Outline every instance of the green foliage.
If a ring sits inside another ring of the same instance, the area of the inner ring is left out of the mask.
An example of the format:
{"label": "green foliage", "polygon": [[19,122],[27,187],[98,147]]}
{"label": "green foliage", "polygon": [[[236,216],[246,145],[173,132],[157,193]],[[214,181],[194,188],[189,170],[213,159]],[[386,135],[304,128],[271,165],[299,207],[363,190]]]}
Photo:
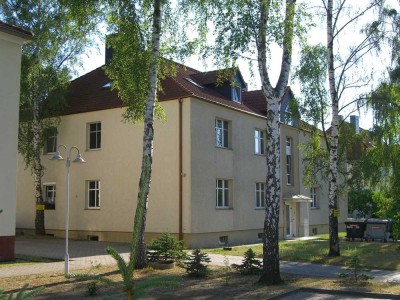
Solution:
{"label": "green foliage", "polygon": [[12,293],[8,294],[4,293],[4,291],[0,289],[0,300],[14,300],[12,299],[19,300],[26,300],[31,299],[40,294],[40,292],[44,289],[42,288],[37,288],[29,291],[27,290],[28,286],[28,284],[25,284],[15,295]]}
{"label": "green foliage", "polygon": [[96,281],[92,281],[90,282],[86,285],[87,289],[87,292],[89,296],[96,296],[98,292],[98,286]]}
{"label": "green foliage", "polygon": [[349,191],[348,196],[348,210],[350,214],[357,209],[358,215],[357,217],[373,217],[377,209],[375,201],[373,199],[373,194],[372,190],[368,189],[363,189],[359,190],[353,190]]}
{"label": "green foliage", "polygon": [[372,276],[361,272],[366,272],[370,271],[370,270],[363,267],[358,256],[359,255],[354,255],[346,264],[346,269],[350,271],[347,273],[338,273],[337,275],[341,278],[349,279],[355,283],[357,284],[361,281],[365,281],[375,278]]}
{"label": "green foliage", "polygon": [[326,180],[328,176],[329,161],[328,160],[328,152],[322,144],[322,137],[317,129],[311,132],[311,136],[309,142],[299,145],[305,167],[303,177],[303,182],[305,186],[310,187],[314,186],[318,183],[318,179],[322,180]]}
{"label": "green foliage", "polygon": [[262,264],[259,259],[256,258],[256,255],[254,251],[250,248],[245,252],[244,257],[244,258],[241,265],[233,264],[232,267],[239,272],[244,275],[251,275],[258,274],[261,272],[262,268]]}
{"label": "green foliage", "polygon": [[[39,1],[19,0],[15,1],[9,0],[0,1],[0,15],[5,22],[31,31],[36,38],[22,48],[22,61],[20,107],[22,112],[21,122],[19,130],[19,151],[24,157],[27,168],[32,166],[35,157],[40,156],[45,139],[44,131],[48,128],[57,127],[59,118],[48,118],[58,114],[64,106],[66,93],[71,75],[79,63],[79,57],[87,47],[92,44],[91,36],[96,30],[100,9],[99,0],[81,1],[63,1],[45,0]],[[32,140],[34,136],[32,121],[35,117],[40,122],[39,143],[37,148],[32,147]]]}
{"label": "green foliage", "polygon": [[200,249],[196,249],[194,250],[193,250],[191,255],[189,255],[188,261],[185,262],[185,268],[189,276],[196,277],[205,277],[207,276],[209,272],[208,270],[208,266],[203,263],[208,263],[212,260],[209,258],[207,253],[202,253]]}
{"label": "green foliage", "polygon": [[301,83],[300,88],[303,98],[300,98],[300,111],[302,118],[316,126],[320,124],[325,127],[329,108],[328,97],[326,86],[327,72],[326,63],[327,51],[325,46],[319,44],[314,46],[306,45],[302,50],[300,64],[294,72],[294,77],[298,79]]}
{"label": "green foliage", "polygon": [[183,242],[178,240],[175,235],[174,235],[167,232],[163,233],[157,238],[151,241],[147,246],[148,249],[152,251],[150,255],[150,261],[160,260],[164,260],[164,261],[173,259],[180,260],[184,259],[186,254],[183,250]]}
{"label": "green foliage", "polygon": [[158,287],[177,287],[179,282],[181,281],[181,277],[177,276],[161,276],[153,277],[137,283],[133,281],[134,267],[134,262],[132,259],[127,263],[115,249],[111,247],[107,247],[105,251],[116,260],[119,271],[122,278],[122,282],[112,280],[102,275],[90,274],[72,274],[68,277],[84,280],[93,280],[107,284],[109,286],[114,287],[124,292],[128,299],[136,299],[143,296],[149,288]]}

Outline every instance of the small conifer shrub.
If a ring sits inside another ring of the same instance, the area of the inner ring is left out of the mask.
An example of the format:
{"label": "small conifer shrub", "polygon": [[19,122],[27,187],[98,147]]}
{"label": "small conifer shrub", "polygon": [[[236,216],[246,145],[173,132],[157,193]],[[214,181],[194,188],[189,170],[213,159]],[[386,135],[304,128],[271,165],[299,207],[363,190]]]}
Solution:
{"label": "small conifer shrub", "polygon": [[185,263],[184,267],[189,275],[189,276],[196,277],[205,277],[207,276],[209,272],[208,267],[205,263],[209,263],[211,260],[207,254],[206,253],[202,253],[199,249],[194,249],[196,250],[193,250],[191,255],[189,255],[188,259]]}
{"label": "small conifer shrub", "polygon": [[244,275],[248,275],[259,274],[261,271],[262,267],[262,263],[257,259],[254,251],[250,248],[245,252],[244,256],[244,260],[243,258],[242,264],[233,264],[232,267],[239,272]]}

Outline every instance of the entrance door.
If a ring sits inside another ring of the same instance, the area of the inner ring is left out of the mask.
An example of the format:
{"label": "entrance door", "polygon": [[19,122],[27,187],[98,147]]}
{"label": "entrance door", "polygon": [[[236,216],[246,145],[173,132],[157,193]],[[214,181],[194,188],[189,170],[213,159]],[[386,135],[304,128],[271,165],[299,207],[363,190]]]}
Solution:
{"label": "entrance door", "polygon": [[292,211],[290,205],[285,205],[285,210],[286,220],[285,224],[286,229],[285,230],[286,236],[287,238],[291,238],[293,236],[292,233],[292,225],[293,227],[292,218]]}

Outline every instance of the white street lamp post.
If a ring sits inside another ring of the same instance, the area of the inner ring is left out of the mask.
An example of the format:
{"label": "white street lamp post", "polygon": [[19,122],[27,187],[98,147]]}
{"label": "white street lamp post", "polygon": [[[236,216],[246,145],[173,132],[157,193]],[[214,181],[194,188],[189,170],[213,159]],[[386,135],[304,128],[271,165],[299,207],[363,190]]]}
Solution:
{"label": "white street lamp post", "polygon": [[60,154],[60,147],[64,148],[66,152],[67,156],[66,161],[66,214],[65,237],[65,275],[69,275],[69,250],[68,252],[69,246],[68,240],[69,224],[69,187],[70,187],[69,176],[70,172],[69,172],[71,160],[70,159],[71,151],[76,148],[77,152],[77,157],[71,162],[78,163],[85,163],[85,161],[82,157],[79,150],[76,146],[73,146],[68,149],[65,145],[58,145],[57,150],[55,154],[50,160],[63,160],[63,158]]}

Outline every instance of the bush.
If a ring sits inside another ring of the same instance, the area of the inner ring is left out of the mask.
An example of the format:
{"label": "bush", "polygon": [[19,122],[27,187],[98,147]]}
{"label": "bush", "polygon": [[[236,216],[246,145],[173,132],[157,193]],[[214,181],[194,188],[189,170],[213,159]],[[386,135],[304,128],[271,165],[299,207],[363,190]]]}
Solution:
{"label": "bush", "polygon": [[206,277],[208,274],[208,267],[203,263],[209,263],[211,260],[206,253],[201,253],[200,249],[197,249],[193,250],[191,255],[189,255],[188,261],[185,262],[185,267],[184,267],[189,275],[189,276],[196,277]]}
{"label": "bush", "polygon": [[242,264],[238,265],[239,264],[233,264],[232,267],[239,272],[244,275],[249,275],[258,274],[261,272],[262,268],[262,263],[257,259],[254,251],[250,248],[245,252],[244,256],[244,260],[243,258]]}
{"label": "bush", "polygon": [[367,271],[367,272],[370,270],[363,267],[358,256],[354,255],[346,265],[347,265],[346,269],[350,271],[347,273],[340,273],[336,274],[341,278],[344,278],[349,279],[356,283],[356,284],[360,282],[361,281],[366,281],[374,278],[373,277],[373,276],[360,272]]}
{"label": "bush", "polygon": [[183,242],[178,240],[175,236],[167,232],[161,234],[158,238],[151,241],[146,247],[153,252],[149,252],[149,258],[148,256],[149,261],[154,261],[161,260],[165,261],[170,260],[181,260],[186,258],[186,254],[183,250]]}

